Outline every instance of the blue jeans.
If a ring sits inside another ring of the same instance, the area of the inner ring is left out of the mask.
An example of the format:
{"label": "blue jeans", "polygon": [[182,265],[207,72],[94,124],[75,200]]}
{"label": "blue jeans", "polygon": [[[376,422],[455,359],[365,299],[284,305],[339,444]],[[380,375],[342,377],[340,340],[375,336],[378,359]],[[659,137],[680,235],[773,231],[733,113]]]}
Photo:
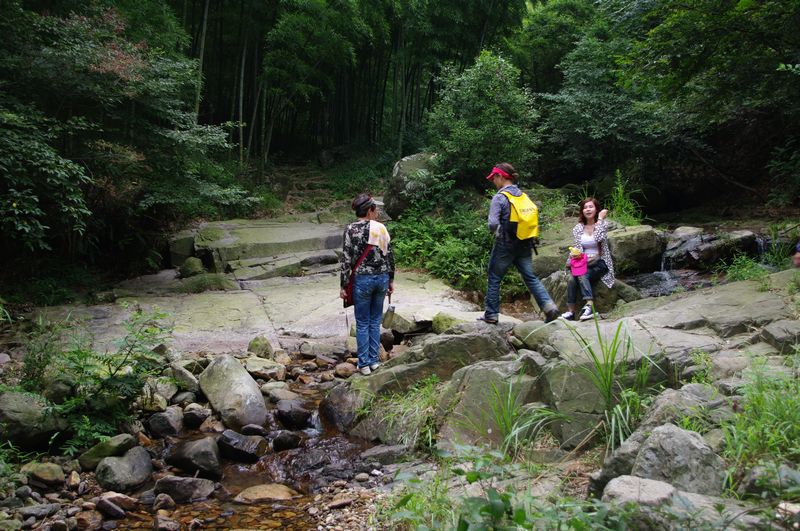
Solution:
{"label": "blue jeans", "polygon": [[380,338],[380,328],[383,315],[383,302],[388,289],[389,277],[387,273],[372,275],[355,275],[353,288],[354,310],[356,322],[356,331],[358,364],[359,368],[379,362]]}
{"label": "blue jeans", "polygon": [[494,320],[498,318],[500,307],[500,285],[503,277],[512,264],[516,267],[528,289],[542,311],[547,312],[558,309],[546,289],[533,271],[532,258],[532,246],[528,243],[510,243],[499,239],[495,241],[490,257],[488,269],[488,285],[485,300],[485,318]]}
{"label": "blue jeans", "polygon": [[584,300],[593,300],[593,293],[591,284],[605,275],[609,270],[604,260],[598,259],[588,265],[587,272],[583,275],[576,277],[570,274],[567,278],[567,301],[569,305],[575,305],[577,301],[578,288],[580,288],[581,295]]}

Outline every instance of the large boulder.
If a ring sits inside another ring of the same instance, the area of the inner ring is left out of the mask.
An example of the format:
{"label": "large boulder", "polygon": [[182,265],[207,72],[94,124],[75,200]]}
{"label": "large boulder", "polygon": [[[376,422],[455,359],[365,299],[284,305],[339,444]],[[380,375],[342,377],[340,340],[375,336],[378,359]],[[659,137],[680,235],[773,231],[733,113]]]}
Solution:
{"label": "large boulder", "polygon": [[136,438],[132,435],[128,434],[120,434],[100,442],[79,456],[78,460],[83,470],[94,470],[102,459],[106,457],[119,456],[123,455],[137,444]]}
{"label": "large boulder", "polygon": [[725,464],[703,440],[699,434],[679,428],[673,424],[665,424],[654,429],[649,437],[642,445],[634,462],[631,474],[638,477],[668,482],[676,487],[686,491],[709,495],[719,495],[722,491],[725,472]]}
{"label": "large boulder", "polygon": [[43,401],[28,393],[12,392],[0,393],[0,440],[9,441],[23,450],[29,450],[42,449],[47,447],[52,436],[66,428],[65,421],[48,412]]}
{"label": "large boulder", "polygon": [[652,272],[661,268],[661,259],[664,248],[664,243],[658,232],[650,226],[646,225],[623,227],[609,231],[608,236],[609,247],[613,258],[616,273]]}
{"label": "large boulder", "polygon": [[[616,279],[614,284],[610,289],[601,281],[595,282],[592,286],[595,308],[601,312],[606,312],[612,310],[618,301],[631,302],[642,298],[636,289],[620,280]],[[558,270],[542,280],[543,284],[550,294],[554,302],[561,308],[567,308],[567,291],[568,273],[564,270]],[[577,303],[582,306],[583,302],[579,293]]]}
{"label": "large boulder", "polygon": [[365,396],[357,391],[351,389],[349,384],[341,383],[332,389],[322,400],[319,405],[319,415],[321,420],[326,427],[335,429],[336,431],[345,432],[349,430],[355,420],[357,412],[363,403]]}
{"label": "large boulder", "polygon": [[625,506],[634,512],[629,517],[628,524],[630,529],[661,529],[666,530],[701,529],[730,529],[734,528],[753,529],[765,528],[765,522],[750,514],[755,508],[730,499],[703,495],[679,490],[665,482],[626,475],[616,478],[607,485],[602,496],[602,501],[618,506]]}
{"label": "large boulder", "polygon": [[405,391],[413,385],[427,377],[435,374],[442,380],[447,380],[459,368],[484,360],[495,360],[509,353],[511,348],[504,334],[499,329],[488,327],[460,334],[430,336],[422,342],[383,364],[382,368],[369,376],[362,378],[352,384],[353,388],[359,391],[374,394]]}
{"label": "large boulder", "polygon": [[263,425],[267,418],[267,412],[264,400],[258,385],[246,370],[232,355],[222,355],[215,358],[211,364],[201,373],[199,380],[201,389],[208,399],[212,406],[220,415],[224,424],[229,427],[237,430],[246,425],[253,424]]}
{"label": "large boulder", "polygon": [[647,441],[655,428],[666,424],[679,422],[682,418],[691,418],[709,425],[717,425],[734,415],[730,399],[721,395],[713,386],[696,383],[684,385],[680,390],[666,389],[659,395],[648,409],[635,432],[630,435],[621,445],[605,458],[602,469],[591,477],[589,488],[591,494],[600,496],[606,484],[614,478],[624,475],[630,475],[643,444]]}
{"label": "large boulder", "polygon": [[205,437],[195,440],[182,442],[173,447],[166,459],[167,463],[190,473],[199,472],[204,476],[218,479],[221,475],[221,467],[220,450],[214,437]]}
{"label": "large boulder", "polygon": [[[462,368],[455,372],[443,391],[439,401],[440,405],[437,415],[441,423],[438,439],[440,446],[454,443],[474,445],[489,443],[498,448],[502,443],[504,434],[493,411],[506,411],[521,408],[526,404],[542,400],[538,376],[538,366],[545,361],[538,354],[530,352],[517,360],[509,361],[484,361]],[[514,404],[506,409],[502,409],[509,404]]]}
{"label": "large boulder", "polygon": [[395,163],[391,176],[387,180],[384,196],[385,212],[394,219],[398,218],[408,207],[411,199],[417,194],[424,191],[431,179],[432,173],[432,154],[424,153],[417,153],[403,158]]}
{"label": "large boulder", "polygon": [[127,451],[123,457],[108,457],[101,460],[96,469],[96,477],[99,484],[105,489],[120,492],[129,492],[143,484],[149,479],[153,471],[150,455],[143,447],[138,446]]}
{"label": "large boulder", "polygon": [[664,263],[673,269],[682,268],[705,269],[711,269],[723,261],[730,260],[736,253],[743,253],[753,255],[757,253],[757,245],[756,236],[752,231],[743,230],[714,234],[704,234],[701,229],[690,227],[680,227],[670,235],[664,254]]}

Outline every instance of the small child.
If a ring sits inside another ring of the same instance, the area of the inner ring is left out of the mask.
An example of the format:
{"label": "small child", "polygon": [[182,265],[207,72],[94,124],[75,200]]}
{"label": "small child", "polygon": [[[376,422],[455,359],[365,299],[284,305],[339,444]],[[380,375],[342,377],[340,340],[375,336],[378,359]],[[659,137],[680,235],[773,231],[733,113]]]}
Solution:
{"label": "small child", "polygon": [[575,277],[578,277],[587,273],[588,267],[588,260],[587,255],[577,248],[569,246],[570,253],[569,262],[571,274]]}

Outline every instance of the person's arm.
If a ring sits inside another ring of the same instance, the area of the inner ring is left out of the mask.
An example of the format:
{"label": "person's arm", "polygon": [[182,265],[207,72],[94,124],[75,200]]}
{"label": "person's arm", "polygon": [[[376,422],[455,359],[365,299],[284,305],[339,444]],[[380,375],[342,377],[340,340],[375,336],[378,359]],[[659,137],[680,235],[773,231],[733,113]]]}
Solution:
{"label": "person's arm", "polygon": [[492,198],[488,216],[488,228],[493,235],[496,235],[501,225],[502,205],[503,200],[507,201],[501,193],[497,193]]}
{"label": "person's arm", "polygon": [[349,226],[344,230],[343,241],[343,250],[340,260],[340,296],[344,299],[344,291],[350,276],[350,271],[353,261],[353,248],[350,236]]}
{"label": "person's arm", "polygon": [[606,217],[608,213],[608,209],[604,209],[599,212],[598,216],[598,220],[595,225],[594,229],[593,234],[594,239],[599,243],[605,242],[607,240],[608,224],[606,220]]}

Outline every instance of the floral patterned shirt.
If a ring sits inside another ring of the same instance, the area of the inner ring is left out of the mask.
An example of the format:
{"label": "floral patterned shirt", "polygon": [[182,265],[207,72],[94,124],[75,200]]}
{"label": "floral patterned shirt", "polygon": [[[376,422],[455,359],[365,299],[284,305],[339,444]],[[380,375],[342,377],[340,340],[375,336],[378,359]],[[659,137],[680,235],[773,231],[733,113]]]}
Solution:
{"label": "floral patterned shirt", "polygon": [[[369,220],[359,220],[350,224],[345,228],[343,238],[343,251],[340,261],[341,270],[340,275],[340,287],[344,290],[349,280],[351,270],[365,249],[369,240],[370,224]],[[367,275],[385,273],[389,274],[390,281],[394,279],[395,266],[391,243],[389,243],[388,250],[385,254],[379,247],[375,246],[369,251],[354,273],[358,275]]]}
{"label": "floral patterned shirt", "polygon": [[[600,258],[602,258],[608,267],[609,272],[600,279],[607,287],[611,288],[615,281],[615,276],[614,267],[607,239],[608,225],[607,221],[605,219],[596,221],[592,236],[597,243],[600,250]],[[584,224],[578,222],[573,229],[574,247],[581,249],[583,252],[583,247],[581,243],[581,237],[584,231]]]}

